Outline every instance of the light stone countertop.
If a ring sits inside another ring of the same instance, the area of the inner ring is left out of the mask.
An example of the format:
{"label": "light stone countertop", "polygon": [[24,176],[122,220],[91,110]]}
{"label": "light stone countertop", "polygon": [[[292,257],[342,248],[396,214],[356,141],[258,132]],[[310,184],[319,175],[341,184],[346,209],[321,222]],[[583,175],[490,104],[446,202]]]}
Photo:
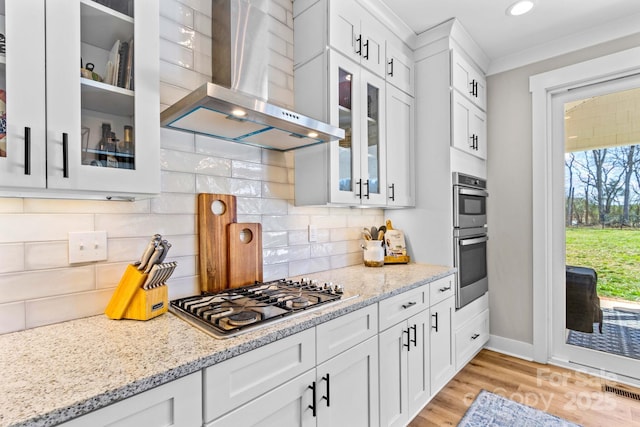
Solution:
{"label": "light stone countertop", "polygon": [[455,268],[422,264],[405,264],[371,268],[355,266],[305,275],[323,282],[345,285],[343,301],[233,338],[216,339],[169,313],[147,321],[123,320],[111,320],[103,315],[95,316],[8,334],[0,335],[0,426],[51,426],[79,416],[251,350],[400,293],[454,273]]}

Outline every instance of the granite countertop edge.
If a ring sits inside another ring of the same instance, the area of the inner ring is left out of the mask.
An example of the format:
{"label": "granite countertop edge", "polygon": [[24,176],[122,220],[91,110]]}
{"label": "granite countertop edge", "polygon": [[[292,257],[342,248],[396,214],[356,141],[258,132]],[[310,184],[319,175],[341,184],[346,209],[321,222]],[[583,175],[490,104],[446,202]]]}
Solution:
{"label": "granite countertop edge", "polygon": [[[5,424],[12,426],[47,427],[57,425],[110,405],[161,385],[165,384],[240,355],[339,317],[432,282],[455,273],[456,269],[452,267],[432,266],[442,268],[442,271],[411,283],[373,295],[362,296],[358,295],[352,297],[329,308],[311,312],[302,316],[290,319],[250,333],[256,337],[246,341],[238,343],[204,356],[151,375],[130,382],[121,387],[114,388],[93,396],[13,424]],[[5,425],[0,412],[0,427]]]}

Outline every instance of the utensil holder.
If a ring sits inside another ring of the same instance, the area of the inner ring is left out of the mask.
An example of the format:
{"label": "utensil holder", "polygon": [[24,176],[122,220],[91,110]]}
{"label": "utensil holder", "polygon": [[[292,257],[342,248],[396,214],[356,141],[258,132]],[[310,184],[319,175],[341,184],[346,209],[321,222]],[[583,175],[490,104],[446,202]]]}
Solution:
{"label": "utensil holder", "polygon": [[148,276],[148,275],[138,270],[135,266],[130,264],[125,271],[110,301],[105,310],[105,314],[112,319],[120,319],[147,320],[165,313],[168,309],[168,294],[166,285],[146,290],[142,288]]}

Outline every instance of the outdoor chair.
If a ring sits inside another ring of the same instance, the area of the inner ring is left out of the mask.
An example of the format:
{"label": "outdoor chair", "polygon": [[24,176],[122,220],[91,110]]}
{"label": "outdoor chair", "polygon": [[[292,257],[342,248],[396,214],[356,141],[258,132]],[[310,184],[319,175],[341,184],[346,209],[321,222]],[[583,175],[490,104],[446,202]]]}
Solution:
{"label": "outdoor chair", "polygon": [[597,294],[597,274],[594,269],[586,267],[570,266],[566,266],[566,328],[577,331],[588,333],[593,333],[593,323],[599,323],[599,332],[602,333],[603,312],[600,308],[600,301]]}

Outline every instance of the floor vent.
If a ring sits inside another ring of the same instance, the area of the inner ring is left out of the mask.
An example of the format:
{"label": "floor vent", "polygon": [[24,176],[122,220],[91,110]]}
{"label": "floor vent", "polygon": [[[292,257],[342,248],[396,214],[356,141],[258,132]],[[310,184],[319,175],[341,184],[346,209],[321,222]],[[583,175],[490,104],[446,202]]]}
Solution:
{"label": "floor vent", "polygon": [[603,385],[602,387],[603,391],[608,392],[610,392],[616,394],[616,395],[640,401],[640,393],[632,392],[625,390],[621,388],[607,385]]}

